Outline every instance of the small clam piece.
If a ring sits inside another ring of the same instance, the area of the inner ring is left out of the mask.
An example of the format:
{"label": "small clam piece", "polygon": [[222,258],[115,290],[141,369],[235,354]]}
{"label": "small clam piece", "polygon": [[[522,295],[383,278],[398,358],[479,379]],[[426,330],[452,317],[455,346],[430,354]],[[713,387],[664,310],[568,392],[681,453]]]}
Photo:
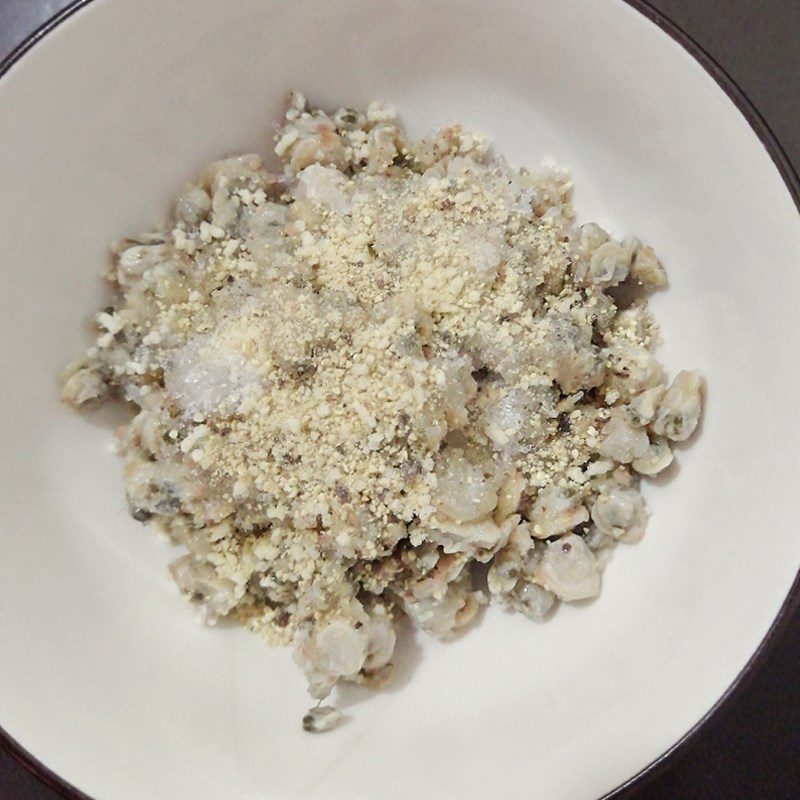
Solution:
{"label": "small clam piece", "polygon": [[552,608],[556,599],[554,594],[541,586],[529,581],[522,581],[514,590],[511,596],[511,607],[515,610],[536,621],[542,620]]}
{"label": "small clam piece", "polygon": [[565,601],[573,601],[594,597],[599,593],[601,585],[601,569],[598,560],[581,537],[572,534],[549,543],[536,572],[535,578],[538,583]]}
{"label": "small clam piece", "polygon": [[597,286],[606,287],[616,286],[623,281],[628,275],[631,263],[631,250],[623,244],[619,245],[612,242],[606,242],[595,250],[590,260],[586,279]]}
{"label": "small clam piece", "polygon": [[477,615],[480,609],[487,604],[488,600],[484,592],[479,590],[468,593],[462,606],[456,613],[454,623],[454,628],[457,629],[468,625]]}
{"label": "small clam piece", "polygon": [[235,183],[254,178],[263,165],[261,157],[257,154],[247,153],[222,159],[211,163],[202,171],[198,180],[199,185],[209,190],[212,196],[220,189]]}
{"label": "small clam piece", "polygon": [[466,624],[478,609],[476,594],[471,588],[471,575],[466,570],[457,580],[449,584],[441,598],[431,597],[416,599],[410,595],[403,598],[403,608],[411,620],[424,631],[436,637],[444,637],[453,630]]}
{"label": "small clam piece", "polygon": [[396,143],[398,132],[394,126],[382,125],[371,130],[368,136],[368,146],[369,155],[365,169],[367,173],[377,174],[389,167],[398,153]]}
{"label": "small clam piece", "polygon": [[469,560],[469,556],[463,552],[455,554],[444,554],[440,556],[432,568],[425,574],[420,573],[419,578],[410,584],[409,590],[414,599],[425,599],[433,597],[443,597],[449,585],[460,576]]}
{"label": "small clam piece", "polygon": [[367,653],[363,666],[363,670],[375,671],[384,667],[388,664],[393,654],[396,641],[396,634],[390,618],[384,613],[376,613],[370,615],[370,619],[366,626],[367,636]]}
{"label": "small clam piece", "polygon": [[117,262],[117,279],[122,286],[129,286],[142,276],[144,272],[165,262],[169,257],[169,249],[162,243],[143,245],[139,244],[131,246],[121,252]]}
{"label": "small clam piece", "polygon": [[509,516],[516,513],[519,508],[522,493],[527,484],[527,480],[515,469],[504,481],[498,491],[498,502],[494,512],[493,517],[496,523],[500,524]]}
{"label": "small clam piece", "polygon": [[197,610],[201,621],[208,625],[214,625],[218,618],[224,616],[236,605],[235,588],[234,584],[226,578],[220,577],[210,564],[196,560],[191,554],[177,559],[169,565],[170,572],[177,586]]}
{"label": "small clam piece", "polygon": [[500,595],[511,591],[517,583],[522,572],[522,556],[515,547],[506,547],[493,558],[487,576],[487,582],[489,590],[492,595]]}
{"label": "small clam piece", "polygon": [[293,657],[296,663],[303,669],[308,685],[308,692],[314,698],[321,701],[329,695],[337,681],[338,676],[325,671],[318,667],[313,658],[313,646],[312,635],[307,631],[300,631],[296,637]]}
{"label": "small clam piece", "polygon": [[519,516],[513,515],[498,526],[490,516],[471,522],[458,523],[446,518],[433,521],[429,534],[430,539],[440,545],[446,554],[457,553],[468,553],[481,562],[486,562],[498,550],[505,545],[511,532],[519,521]]}
{"label": "small clam piece", "polygon": [[639,426],[647,426],[653,419],[666,390],[664,386],[658,386],[647,390],[637,395],[632,399],[627,408],[628,415],[632,424]]}
{"label": "small clam piece", "polygon": [[696,428],[700,417],[702,402],[702,378],[698,372],[684,370],[677,375],[664,396],[660,404],[651,428],[655,433],[665,436],[674,441],[684,441],[689,438]]}
{"label": "small clam piece", "polygon": [[366,638],[349,620],[341,619],[335,619],[315,632],[311,657],[317,667],[324,672],[339,676],[349,676],[357,674],[363,666],[367,656],[366,647]]}
{"label": "small clam piece", "polygon": [[597,386],[602,382],[604,371],[604,364],[591,344],[591,328],[583,324],[578,324],[563,312],[550,312],[546,316],[541,324],[542,334],[544,338],[536,358],[540,360],[549,377],[558,383],[564,394],[571,394],[587,387]]}
{"label": "small clam piece", "polygon": [[324,124],[320,124],[318,133],[299,141],[292,150],[290,161],[291,168],[296,174],[312,164],[317,163],[325,166],[332,165],[338,168],[344,167],[346,163],[345,149],[339,136],[334,132],[332,124],[328,127]]}
{"label": "small clam piece", "polygon": [[649,445],[649,439],[645,429],[633,426],[624,408],[619,407],[613,410],[611,417],[605,425],[603,431],[603,437],[597,446],[597,452],[604,457],[613,459],[622,463],[630,463],[634,460],[643,457],[647,452]]}
{"label": "small clam piece", "polygon": [[354,130],[365,127],[367,121],[366,116],[362,113],[356,110],[348,108],[341,108],[332,115],[332,120],[339,130]]}
{"label": "small clam piece", "polygon": [[325,705],[319,705],[311,708],[304,716],[302,722],[303,729],[308,732],[315,733],[328,731],[336,727],[341,721],[343,717],[342,713],[334,707]]}
{"label": "small clam piece", "polygon": [[382,689],[387,687],[392,684],[395,679],[395,664],[389,663],[372,670],[365,668],[353,681],[368,686],[373,689]]}
{"label": "small clam piece", "polygon": [[350,200],[347,194],[347,178],[343,173],[332,167],[324,166],[315,163],[308,166],[299,173],[295,196],[302,200],[307,200],[316,206],[342,214],[347,212],[350,207]]}
{"label": "small clam piece", "polygon": [[64,402],[77,407],[89,401],[103,396],[106,392],[108,387],[98,373],[90,367],[80,366],[71,371],[66,369],[62,376],[63,384],[61,397]]}
{"label": "small clam piece", "polygon": [[587,223],[581,226],[579,244],[582,254],[589,257],[601,246],[610,240],[609,234],[596,223]]}
{"label": "small clam piece", "polygon": [[481,425],[484,431],[491,441],[494,449],[511,453],[517,452],[523,440],[539,441],[543,436],[535,413],[542,404],[535,392],[515,388],[509,389],[500,385],[485,388],[481,400],[484,404]]}
{"label": "small clam piece", "polygon": [[187,183],[183,188],[174,205],[174,215],[177,221],[181,221],[191,225],[198,225],[207,215],[211,208],[211,199],[207,191],[194,183]]}
{"label": "small clam piece", "polygon": [[599,531],[614,538],[631,543],[639,541],[643,536],[647,520],[647,514],[642,496],[637,489],[614,486],[601,492],[592,508],[592,519]]}
{"label": "small clam piece", "polygon": [[613,537],[601,531],[598,526],[594,524],[590,526],[589,531],[583,536],[584,540],[591,550],[596,552],[612,546],[616,541]]}
{"label": "small clam piece", "polygon": [[214,225],[223,230],[231,230],[235,224],[238,217],[239,200],[232,195],[230,186],[224,183],[214,192],[212,199],[211,214],[210,220]]}
{"label": "small clam piece", "polygon": [[443,452],[437,471],[437,485],[434,499],[439,511],[448,518],[463,523],[475,521],[484,517],[493,511],[498,500],[496,491],[481,469],[469,463],[458,448],[449,448]]}
{"label": "small clam piece", "polygon": [[163,462],[152,462],[136,458],[130,460],[126,466],[127,491],[126,492],[128,504],[132,514],[137,510],[148,511],[149,517],[154,515],[172,516],[181,510],[181,494],[190,492],[187,470],[180,465]]}
{"label": "small clam piece", "polygon": [[550,486],[540,492],[536,499],[531,515],[531,519],[534,524],[534,535],[538,538],[546,538],[567,532],[576,526],[589,520],[589,513],[582,504],[580,498],[570,496],[560,488],[556,486]]}
{"label": "small clam piece", "polygon": [[658,474],[671,464],[673,460],[673,454],[666,439],[660,438],[656,438],[652,440],[646,453],[632,462],[632,467],[641,474],[651,476]]}
{"label": "small clam piece", "polygon": [[[442,398],[445,417],[449,427],[455,429],[464,427],[469,421],[468,406],[477,394],[477,385],[471,374],[471,363],[469,359],[448,354],[446,357],[437,358],[433,361],[445,376],[445,383],[442,389]],[[423,332],[432,328],[433,322],[423,318],[418,318],[417,327]]]}
{"label": "small clam piece", "polygon": [[646,246],[639,249],[634,258],[631,268],[631,278],[646,289],[659,289],[667,287],[667,277],[664,269],[651,246]]}
{"label": "small clam piece", "polygon": [[652,353],[642,346],[624,340],[616,343],[605,352],[612,363],[610,385],[617,394],[625,399],[629,399],[647,389],[659,386],[664,383],[664,370]]}

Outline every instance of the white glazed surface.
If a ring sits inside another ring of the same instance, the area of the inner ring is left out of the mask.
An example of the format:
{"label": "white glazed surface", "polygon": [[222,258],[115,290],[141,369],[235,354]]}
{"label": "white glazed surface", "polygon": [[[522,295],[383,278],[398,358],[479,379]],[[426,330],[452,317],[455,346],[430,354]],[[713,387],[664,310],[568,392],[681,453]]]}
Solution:
{"label": "white glazed surface", "polygon": [[[137,0],[96,0],[50,34],[0,81],[0,376],[0,724],[50,768],[99,800],[255,800],[422,797],[593,800],[630,777],[680,738],[724,692],[764,637],[800,566],[800,542],[789,507],[798,479],[799,430],[792,411],[797,392],[800,217],[770,158],[732,102],[680,46],[621,0],[383,0]],[[652,302],[667,340],[659,355],[670,368],[702,367],[709,384],[707,413],[699,439],[679,453],[675,479],[646,491],[654,517],[641,545],[617,549],[598,602],[563,610],[543,626],[491,610],[477,629],[451,644],[412,640],[401,648],[399,686],[383,695],[351,690],[342,697],[350,721],[335,733],[312,738],[299,728],[308,699],[290,656],[237,629],[207,630],[197,626],[164,570],[172,549],[126,516],[119,460],[109,452],[111,414],[79,416],[58,405],[55,374],[88,342],[80,320],[102,303],[99,271],[109,239],[160,221],[180,184],[208,161],[238,151],[266,151],[287,89],[304,88],[315,103],[359,105],[375,97],[396,104],[415,133],[455,119],[490,135],[512,163],[534,165],[549,158],[573,170],[579,216],[652,242],[668,267],[673,287]]]}

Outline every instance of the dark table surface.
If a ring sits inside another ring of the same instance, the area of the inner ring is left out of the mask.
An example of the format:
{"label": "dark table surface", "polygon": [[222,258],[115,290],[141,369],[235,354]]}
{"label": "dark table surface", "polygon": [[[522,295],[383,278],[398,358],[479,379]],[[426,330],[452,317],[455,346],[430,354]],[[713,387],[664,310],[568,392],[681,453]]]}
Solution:
{"label": "dark table surface", "polygon": [[[623,793],[618,800],[718,800],[796,800],[800,798],[800,615],[791,620],[771,647],[765,660],[694,738],[643,783]],[[724,67],[759,109],[800,173],[800,0],[649,0],[687,32]],[[0,59],[45,20],[67,4],[69,0],[0,0]],[[60,796],[40,783],[0,749],[0,800],[55,800]]]}

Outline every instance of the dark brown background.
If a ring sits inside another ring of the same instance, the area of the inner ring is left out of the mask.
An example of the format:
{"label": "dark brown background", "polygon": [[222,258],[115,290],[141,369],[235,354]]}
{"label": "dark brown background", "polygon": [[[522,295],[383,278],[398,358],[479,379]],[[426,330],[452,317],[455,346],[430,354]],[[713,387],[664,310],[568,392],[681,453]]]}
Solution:
{"label": "dark brown background", "polygon": [[[620,795],[619,800],[799,800],[800,796],[800,616],[791,621],[752,676],[697,735],[645,783]],[[649,0],[656,7],[683,28],[726,69],[761,112],[800,173],[800,0]],[[68,0],[0,0],[0,59],[47,18],[68,4]],[[0,749],[0,800],[55,800],[60,796],[43,786]],[[741,588],[746,603],[747,586]]]}

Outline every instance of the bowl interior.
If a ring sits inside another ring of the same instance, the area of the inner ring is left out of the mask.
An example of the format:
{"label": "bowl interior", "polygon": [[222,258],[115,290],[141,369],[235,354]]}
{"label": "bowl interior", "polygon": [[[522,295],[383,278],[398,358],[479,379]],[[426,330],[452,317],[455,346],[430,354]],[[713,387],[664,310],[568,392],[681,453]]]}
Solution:
{"label": "bowl interior", "polygon": [[[799,429],[780,412],[798,389],[792,365],[800,348],[794,299],[799,289],[800,218],[776,167],[732,101],[678,44],[621,0],[460,0],[305,0],[289,3],[272,0],[140,0],[136,4],[95,0],[52,32],[0,80],[1,405],[0,724],[57,773],[100,800],[263,799],[314,797],[545,797],[549,800],[592,800],[626,780],[682,736],[720,697],[767,633],[800,565],[800,545],[788,507],[798,476]],[[659,355],[670,370],[699,367],[708,380],[708,405],[701,435],[679,455],[672,479],[646,489],[653,520],[643,543],[616,551],[599,602],[563,610],[542,626],[491,609],[477,629],[447,645],[408,635],[400,651],[398,685],[382,695],[350,690],[340,696],[350,720],[325,738],[303,735],[298,721],[309,702],[290,656],[237,629],[197,627],[164,570],[173,550],[127,517],[119,461],[109,450],[114,414],[72,415],[58,403],[57,372],[88,343],[80,321],[102,304],[101,269],[108,241],[160,221],[181,183],[212,159],[241,151],[268,152],[286,91],[294,86],[322,105],[360,105],[376,98],[395,104],[415,133],[455,120],[489,135],[512,163],[534,166],[549,159],[573,171],[579,217],[653,243],[669,269],[672,287],[652,301],[666,340]]]}

